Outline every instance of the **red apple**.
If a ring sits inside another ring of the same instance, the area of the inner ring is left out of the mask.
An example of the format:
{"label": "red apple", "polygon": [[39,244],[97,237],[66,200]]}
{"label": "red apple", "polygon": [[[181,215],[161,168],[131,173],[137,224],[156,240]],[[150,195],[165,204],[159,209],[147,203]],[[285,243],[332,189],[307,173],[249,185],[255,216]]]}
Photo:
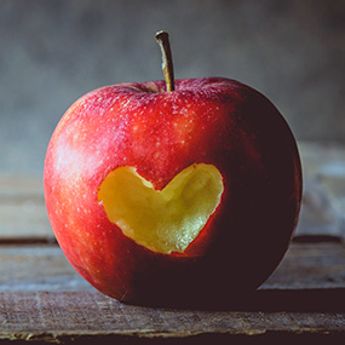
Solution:
{"label": "red apple", "polygon": [[45,196],[50,222],[61,247],[72,266],[97,289],[108,295],[127,302],[144,303],[175,301],[228,299],[232,294],[255,289],[271,274],[285,253],[298,218],[301,198],[301,167],[295,140],[285,120],[272,103],[256,90],[239,82],[223,78],[180,79],[170,86],[161,81],[138,83],[128,83],[102,87],[83,96],[69,108],[57,126],[47,149],[44,173]]}

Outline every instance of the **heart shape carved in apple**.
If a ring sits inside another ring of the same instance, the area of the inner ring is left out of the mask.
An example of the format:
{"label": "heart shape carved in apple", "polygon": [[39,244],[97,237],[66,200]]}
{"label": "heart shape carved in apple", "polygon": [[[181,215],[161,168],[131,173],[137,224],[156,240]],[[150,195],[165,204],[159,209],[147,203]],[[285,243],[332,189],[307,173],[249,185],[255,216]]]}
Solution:
{"label": "heart shape carved in apple", "polygon": [[174,252],[182,253],[197,236],[219,204],[224,189],[222,175],[214,165],[200,163],[191,165],[180,172],[161,190],[155,190],[151,182],[139,175],[134,167],[126,166],[117,168],[108,174],[101,185],[98,194],[98,199],[102,202],[108,219],[119,227],[125,235],[137,243],[153,251],[166,254]]}

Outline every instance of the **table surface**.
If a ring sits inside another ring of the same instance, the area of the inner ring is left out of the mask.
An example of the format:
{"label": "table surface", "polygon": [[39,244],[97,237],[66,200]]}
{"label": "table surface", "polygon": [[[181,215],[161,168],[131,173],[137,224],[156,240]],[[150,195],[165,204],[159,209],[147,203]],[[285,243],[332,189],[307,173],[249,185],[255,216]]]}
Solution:
{"label": "table surface", "polygon": [[199,344],[205,342],[229,343],[230,339],[236,339],[236,343],[245,343],[255,340],[264,343],[288,338],[317,341],[325,337],[337,341],[345,340],[345,249],[343,242],[345,231],[345,149],[339,146],[308,143],[300,143],[304,169],[305,187],[301,220],[289,250],[279,267],[257,292],[235,305],[211,310],[200,310],[142,307],[126,305],[100,294],[75,273],[67,262],[55,241],[46,216],[40,178],[24,176],[0,176],[0,343],[9,341],[43,343],[112,343],[116,341],[128,344]]}

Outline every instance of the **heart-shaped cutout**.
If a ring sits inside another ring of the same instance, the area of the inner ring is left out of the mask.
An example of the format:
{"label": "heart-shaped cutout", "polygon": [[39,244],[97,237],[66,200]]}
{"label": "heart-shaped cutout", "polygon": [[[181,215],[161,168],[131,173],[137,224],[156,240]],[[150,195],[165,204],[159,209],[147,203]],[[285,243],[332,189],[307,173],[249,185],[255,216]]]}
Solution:
{"label": "heart-shaped cutout", "polygon": [[152,184],[137,173],[136,169],[128,166],[120,167],[109,173],[100,186],[98,198],[103,204],[108,219],[119,227],[125,235],[144,247],[156,252],[168,254],[174,252],[182,253],[197,236],[219,204],[224,189],[222,175],[214,165],[201,163],[191,165],[178,174],[161,190],[155,190]]}

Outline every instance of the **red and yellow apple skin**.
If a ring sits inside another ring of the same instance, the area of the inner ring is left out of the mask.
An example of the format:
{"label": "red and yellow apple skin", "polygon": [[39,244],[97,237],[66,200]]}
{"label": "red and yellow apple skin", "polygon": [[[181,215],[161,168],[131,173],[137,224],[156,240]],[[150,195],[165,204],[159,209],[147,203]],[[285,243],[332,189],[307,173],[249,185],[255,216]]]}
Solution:
{"label": "red and yellow apple skin", "polygon": [[[59,244],[71,264],[85,279],[102,292],[123,301],[134,303],[165,303],[198,300],[213,302],[217,300],[225,301],[238,293],[254,290],[272,273],[285,253],[298,218],[300,208],[302,184],[300,160],[295,140],[283,117],[267,98],[250,87],[233,80],[222,78],[176,80],[176,91],[164,92],[164,82],[129,83],[103,87],[84,95],[69,108],[55,129],[47,150],[44,172],[45,197],[49,218]],[[108,219],[102,204],[97,198],[101,183],[111,171],[122,166],[131,166],[157,189],[163,189],[180,171],[195,163],[213,164],[222,173],[224,188],[220,204],[199,234],[183,253],[161,254],[141,246],[123,234],[122,230]]]}

